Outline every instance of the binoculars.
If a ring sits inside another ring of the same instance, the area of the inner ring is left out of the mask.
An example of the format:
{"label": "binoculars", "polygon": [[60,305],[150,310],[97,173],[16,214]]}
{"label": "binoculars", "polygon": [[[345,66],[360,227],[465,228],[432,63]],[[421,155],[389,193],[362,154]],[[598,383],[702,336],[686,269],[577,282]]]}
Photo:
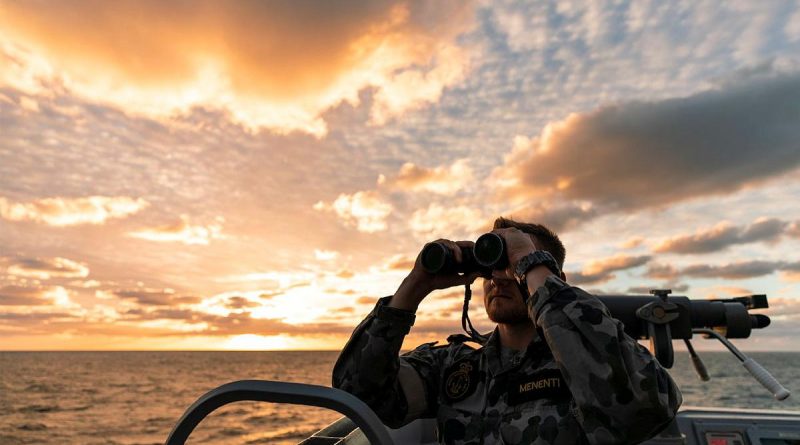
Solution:
{"label": "binoculars", "polygon": [[491,277],[493,270],[508,268],[505,240],[500,235],[493,233],[485,233],[478,238],[472,248],[466,247],[461,247],[462,263],[456,263],[454,254],[448,246],[442,243],[434,242],[429,243],[424,246],[421,255],[421,263],[426,272],[434,274],[439,273],[460,273],[467,274],[479,271],[483,277]]}

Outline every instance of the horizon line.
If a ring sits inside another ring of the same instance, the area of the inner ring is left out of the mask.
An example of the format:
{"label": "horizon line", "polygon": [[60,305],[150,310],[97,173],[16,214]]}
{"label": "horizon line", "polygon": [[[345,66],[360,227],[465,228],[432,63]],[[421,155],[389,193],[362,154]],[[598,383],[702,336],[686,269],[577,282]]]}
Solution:
{"label": "horizon line", "polygon": [[[265,349],[261,350],[241,349],[80,349],[48,350],[44,349],[40,350],[32,349],[34,350],[0,350],[0,353],[60,353],[67,352],[71,353],[80,352],[224,352],[316,352],[341,352],[343,349]],[[743,351],[749,353],[800,353],[800,350],[780,349],[774,350],[757,350]],[[707,353],[724,352],[729,352],[725,349],[702,350],[701,349],[697,352]],[[676,348],[675,353],[688,353],[688,351]],[[401,352],[406,351],[410,351],[413,349],[401,349]]]}

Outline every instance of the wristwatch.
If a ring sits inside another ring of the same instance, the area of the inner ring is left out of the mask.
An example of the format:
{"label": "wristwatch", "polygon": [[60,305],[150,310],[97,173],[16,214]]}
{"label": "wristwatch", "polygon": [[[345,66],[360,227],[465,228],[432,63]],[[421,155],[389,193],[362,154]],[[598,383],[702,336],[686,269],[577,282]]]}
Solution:
{"label": "wristwatch", "polygon": [[555,275],[560,277],[561,273],[558,264],[553,256],[549,252],[541,250],[535,250],[519,260],[515,268],[514,274],[520,289],[524,296],[529,296],[527,285],[526,276],[527,272],[539,265],[544,265],[550,269]]}

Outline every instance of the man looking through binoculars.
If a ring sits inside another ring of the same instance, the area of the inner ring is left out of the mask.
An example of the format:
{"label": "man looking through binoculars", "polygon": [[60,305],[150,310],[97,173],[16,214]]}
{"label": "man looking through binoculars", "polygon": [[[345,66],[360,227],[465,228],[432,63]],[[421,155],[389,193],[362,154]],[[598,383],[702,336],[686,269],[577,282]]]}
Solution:
{"label": "man looking through binoculars", "polygon": [[[457,267],[476,260],[466,257],[473,247],[473,242],[440,240],[434,243],[444,247],[456,265],[431,274],[423,249],[411,271],[393,296],[381,299],[366,319],[358,326],[339,357],[333,372],[333,385],[354,394],[370,406],[389,427],[399,427],[415,419],[436,417],[439,442],[449,444],[484,443],[528,444],[638,443],[657,434],[674,417],[682,398],[673,380],[647,350],[623,332],[622,324],[611,317],[606,307],[596,297],[568,284],[562,270],[566,250],[556,235],[544,226],[499,218],[492,233],[502,244],[502,255],[490,269],[473,270]],[[403,340],[414,322],[416,309],[431,291],[472,283],[478,276],[484,276],[484,304],[489,318],[498,325],[483,346],[475,350],[462,339],[440,346],[430,342],[398,357]]]}

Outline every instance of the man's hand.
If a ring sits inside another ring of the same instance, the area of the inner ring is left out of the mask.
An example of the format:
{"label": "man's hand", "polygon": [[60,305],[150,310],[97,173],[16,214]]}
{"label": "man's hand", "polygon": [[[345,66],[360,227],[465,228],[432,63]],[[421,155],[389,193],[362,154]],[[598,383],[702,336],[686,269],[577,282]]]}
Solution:
{"label": "man's hand", "polygon": [[[444,289],[459,285],[471,283],[480,276],[480,271],[469,274],[445,273],[432,274],[425,271],[421,263],[421,251],[410,273],[403,281],[390,301],[388,306],[415,312],[418,306],[424,298],[433,291],[439,289]],[[461,247],[472,249],[475,244],[471,241],[460,241],[456,242],[444,239],[435,240],[449,247],[456,263],[463,262]]]}
{"label": "man's hand", "polygon": [[[508,279],[516,280],[515,275],[515,269],[519,261],[524,257],[537,249],[535,244],[531,235],[525,233],[515,228],[494,229],[492,233],[496,233],[503,237],[505,241],[509,264],[505,272]],[[553,274],[545,265],[540,265],[529,270],[526,275],[529,295],[532,295],[538,288],[544,284],[547,277]]]}
{"label": "man's hand", "polygon": [[505,240],[507,253],[509,264],[507,271],[508,276],[513,279],[514,270],[519,260],[537,249],[530,234],[527,234],[516,228],[502,228],[493,230],[493,232],[501,236]]}

